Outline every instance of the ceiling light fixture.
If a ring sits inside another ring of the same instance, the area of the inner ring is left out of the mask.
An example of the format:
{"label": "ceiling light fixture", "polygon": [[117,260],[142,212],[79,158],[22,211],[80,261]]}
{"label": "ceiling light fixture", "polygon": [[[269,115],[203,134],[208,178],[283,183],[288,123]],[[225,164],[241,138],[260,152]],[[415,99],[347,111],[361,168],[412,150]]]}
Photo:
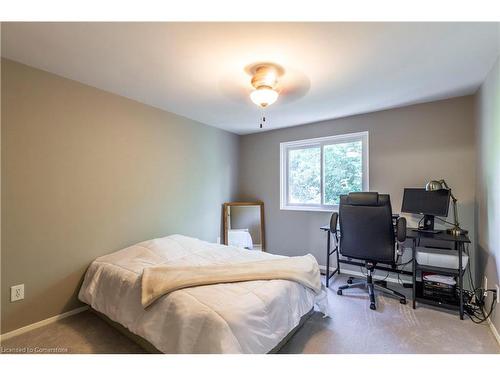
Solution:
{"label": "ceiling light fixture", "polygon": [[267,86],[260,86],[250,94],[251,100],[257,105],[263,108],[267,107],[269,105],[273,104],[277,99],[279,95],[275,90]]}
{"label": "ceiling light fixture", "polygon": [[[270,63],[262,63],[254,66],[250,71],[252,75],[251,83],[255,90],[250,93],[250,100],[263,110],[275,102],[279,98],[279,93],[276,89],[278,83],[278,79],[285,71],[277,65]],[[262,123],[266,121],[263,111],[262,114],[262,119],[259,127],[262,128]]]}
{"label": "ceiling light fixture", "polygon": [[255,90],[250,95],[251,100],[257,105],[264,108],[272,104],[277,100],[279,93],[275,89],[278,77],[278,68],[271,64],[263,64],[255,67],[255,72],[252,78],[251,83]]}

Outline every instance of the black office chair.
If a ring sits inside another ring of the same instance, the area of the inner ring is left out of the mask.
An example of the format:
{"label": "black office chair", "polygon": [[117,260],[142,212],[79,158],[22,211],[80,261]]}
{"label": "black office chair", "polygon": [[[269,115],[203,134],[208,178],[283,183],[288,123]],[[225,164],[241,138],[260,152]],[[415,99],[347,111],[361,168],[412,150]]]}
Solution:
{"label": "black office chair", "polygon": [[401,304],[406,304],[406,296],[386,287],[386,282],[372,281],[372,274],[377,263],[389,264],[395,269],[396,263],[395,236],[400,244],[406,240],[406,219],[402,217],[398,218],[396,228],[394,228],[390,199],[389,195],[372,192],[360,192],[340,196],[339,214],[333,212],[330,223],[330,232],[336,233],[338,220],[340,227],[339,249],[341,255],[350,259],[364,260],[367,271],[366,281],[354,282],[352,277],[348,279],[348,284],[338,287],[337,295],[342,295],[343,290],[355,287],[367,287],[370,299],[370,309],[376,310],[374,289],[388,293],[399,298]]}

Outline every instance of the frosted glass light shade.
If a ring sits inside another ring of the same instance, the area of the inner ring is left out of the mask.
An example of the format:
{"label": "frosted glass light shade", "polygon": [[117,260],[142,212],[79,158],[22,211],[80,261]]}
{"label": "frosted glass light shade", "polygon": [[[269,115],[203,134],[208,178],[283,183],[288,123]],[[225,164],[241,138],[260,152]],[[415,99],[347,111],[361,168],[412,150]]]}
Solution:
{"label": "frosted glass light shade", "polygon": [[266,107],[274,103],[277,99],[279,95],[278,92],[269,87],[265,86],[261,86],[254,90],[250,95],[251,100],[257,105],[262,107]]}

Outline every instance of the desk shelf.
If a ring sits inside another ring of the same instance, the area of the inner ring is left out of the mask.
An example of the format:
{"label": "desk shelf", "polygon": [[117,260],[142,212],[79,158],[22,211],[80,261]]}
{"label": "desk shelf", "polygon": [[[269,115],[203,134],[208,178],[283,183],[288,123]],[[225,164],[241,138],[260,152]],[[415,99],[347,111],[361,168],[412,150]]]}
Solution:
{"label": "desk shelf", "polygon": [[447,298],[429,297],[423,295],[423,282],[416,281],[416,286],[415,301],[419,302],[455,311],[459,310],[460,302],[458,296],[455,296],[455,298]]}
{"label": "desk shelf", "polygon": [[[417,272],[418,270],[426,272],[430,272],[449,276],[457,276],[461,273],[460,272],[457,267],[457,269],[446,268],[433,266],[423,265],[416,263],[416,268]],[[461,274],[463,275],[465,271],[466,270],[462,270]]]}
{"label": "desk shelf", "polygon": [[452,304],[444,302],[438,301],[438,300],[425,297],[415,297],[417,302],[419,302],[438,307],[443,308],[454,311],[459,311],[460,304],[458,301],[456,304]]}

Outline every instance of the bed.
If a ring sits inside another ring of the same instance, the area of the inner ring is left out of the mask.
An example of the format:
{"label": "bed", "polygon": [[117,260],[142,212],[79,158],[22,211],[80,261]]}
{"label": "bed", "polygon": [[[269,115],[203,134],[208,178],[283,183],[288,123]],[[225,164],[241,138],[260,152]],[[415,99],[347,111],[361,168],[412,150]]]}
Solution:
{"label": "bed", "polygon": [[324,298],[297,282],[285,280],[261,280],[198,286],[174,291],[162,297],[145,309],[141,303],[141,276],[145,268],[159,265],[188,266],[208,266],[282,258],[276,255],[260,252],[251,252],[236,247],[214,244],[181,235],[172,236],[146,241],[105,256],[96,259],[87,270],[79,295],[80,300],[89,305],[94,310],[141,338],[161,353],[273,353],[293,331],[304,321],[320,298],[320,304],[324,306]]}
{"label": "bed", "polygon": [[253,250],[253,241],[248,229],[228,229],[228,245],[243,248],[250,250]]}

